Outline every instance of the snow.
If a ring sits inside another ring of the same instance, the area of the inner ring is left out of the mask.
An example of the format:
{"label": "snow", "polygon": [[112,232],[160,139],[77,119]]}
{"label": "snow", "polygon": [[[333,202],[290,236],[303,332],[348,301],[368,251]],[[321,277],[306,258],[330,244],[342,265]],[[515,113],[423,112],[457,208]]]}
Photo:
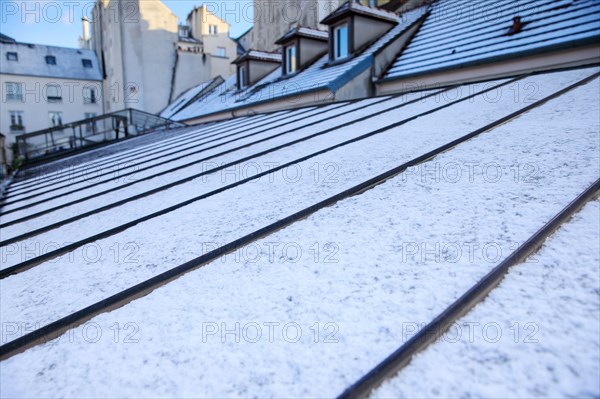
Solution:
{"label": "snow", "polygon": [[[598,25],[598,14],[600,7],[597,1],[531,1],[517,4],[502,3],[491,5],[486,1],[459,3],[448,0],[436,3],[430,16],[413,40],[387,73],[386,78],[399,78],[405,76],[464,64],[522,52],[539,50],[546,47],[561,46],[580,40],[589,40],[600,35],[600,25]],[[511,36],[506,35],[512,24],[512,16],[521,16],[524,24],[522,32]]]}
{"label": "snow", "polygon": [[[17,43],[0,42],[0,51],[1,55],[0,70],[1,74],[15,75],[38,76],[43,77],[97,81],[102,81],[102,76],[100,66],[95,53],[91,50],[41,45],[37,44]],[[18,61],[7,61],[6,52],[16,52],[18,55]],[[45,58],[48,54],[56,57],[56,65],[47,65]],[[85,68],[82,63],[82,59],[88,59],[92,61],[92,68]]]}
{"label": "snow", "polygon": [[[362,194],[337,203],[252,244],[237,254],[229,254],[119,309],[95,317],[91,324],[73,329],[70,336],[33,348],[2,363],[0,374],[1,396],[122,397],[262,397],[335,396],[382,360],[402,342],[402,323],[431,320],[599,177],[599,84],[598,79],[433,159]],[[298,166],[304,172],[316,164],[336,163],[334,179],[318,179],[306,172],[295,184],[278,176],[238,187],[137,226],[96,244],[105,252],[115,244],[135,243],[139,249],[134,263],[105,259],[89,263],[78,252],[71,263],[63,258],[0,281],[2,323],[45,324],[202,253],[207,244],[227,242],[406,161],[524,106],[506,95],[497,102],[466,101],[368,139],[319,156]],[[413,243],[479,243],[472,257],[425,256],[405,251]],[[528,78],[538,80],[541,97],[593,72],[597,69],[566,72]],[[399,114],[426,109],[429,104],[421,102],[329,135],[328,139],[354,131],[365,132],[403,117]],[[447,173],[438,178],[425,171],[452,171],[450,165],[461,166],[461,179]],[[479,249],[494,242],[503,252],[494,259]],[[295,322],[304,334],[295,342],[294,328],[284,338],[282,327]],[[261,325],[263,336],[252,344],[254,323]],[[223,327],[230,329],[240,322],[242,332],[223,335]],[[496,181],[495,176],[488,166],[495,165],[505,173]],[[272,323],[275,333],[271,343],[264,323]],[[90,344],[97,327],[104,333],[98,342]],[[137,343],[124,343],[124,333],[133,333]],[[282,249],[299,247],[302,257]],[[465,165],[477,165],[471,179]],[[208,329],[218,326],[219,334],[207,335]],[[290,152],[282,151],[274,155],[290,159]],[[314,140],[315,148],[323,148],[326,142]],[[332,332],[336,342],[324,342]],[[4,333],[3,343],[15,338]],[[252,261],[256,250],[263,257]],[[114,337],[116,325],[122,335]],[[276,248],[271,260],[269,248]]]}
{"label": "snow", "polygon": [[600,300],[598,295],[600,286],[600,201],[590,203],[568,223],[551,236],[540,250],[525,263],[513,267],[501,284],[476,308],[457,322],[444,338],[416,356],[407,367],[372,394],[371,398],[496,397],[510,398],[515,397],[600,397]]}
{"label": "snow", "polygon": [[[223,85],[213,96],[209,96],[204,100],[191,104],[173,116],[172,119],[179,121],[191,119],[212,113],[234,109],[244,106],[250,106],[265,101],[271,101],[291,96],[291,102],[296,95],[313,90],[327,89],[334,93],[347,83],[347,76],[356,76],[370,66],[373,54],[386,45],[413,24],[423,13],[423,8],[403,14],[402,18],[397,18],[399,23],[368,48],[360,54],[346,62],[329,66],[329,55],[326,54],[303,71],[288,77],[282,77],[281,68],[275,70],[253,86],[243,91],[237,91],[232,83],[228,86]],[[327,98],[320,99],[315,93],[315,102],[326,101]]]}

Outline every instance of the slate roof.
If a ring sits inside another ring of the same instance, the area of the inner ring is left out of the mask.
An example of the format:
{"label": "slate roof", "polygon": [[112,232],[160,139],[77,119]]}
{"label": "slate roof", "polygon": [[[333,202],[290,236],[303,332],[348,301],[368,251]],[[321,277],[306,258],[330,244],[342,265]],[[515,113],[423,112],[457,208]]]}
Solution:
{"label": "slate roof", "polygon": [[[600,38],[600,3],[596,0],[531,0],[515,2],[491,2],[487,0],[440,0],[432,8],[432,12],[412,41],[388,71],[384,80],[403,78],[442,70],[492,62],[513,58],[523,55],[546,52],[591,43],[597,43]],[[523,25],[520,32],[512,34],[513,17],[520,17]]]}
{"label": "slate roof", "polygon": [[[12,43],[0,42],[0,74],[21,75],[55,78],[99,81],[103,80],[100,66],[95,53],[91,50],[80,49],[21,43]],[[18,54],[18,61],[7,61],[7,55],[10,51]],[[54,56],[56,59],[56,65],[50,65],[46,63],[46,56]],[[93,63],[91,68],[84,67],[82,62],[85,58]]]}
{"label": "slate roof", "polygon": [[274,43],[277,44],[282,44],[294,37],[304,37],[312,39],[324,41],[328,41],[329,37],[329,32],[325,31],[318,30],[305,27],[297,27],[287,32],[284,36],[283,36]]}

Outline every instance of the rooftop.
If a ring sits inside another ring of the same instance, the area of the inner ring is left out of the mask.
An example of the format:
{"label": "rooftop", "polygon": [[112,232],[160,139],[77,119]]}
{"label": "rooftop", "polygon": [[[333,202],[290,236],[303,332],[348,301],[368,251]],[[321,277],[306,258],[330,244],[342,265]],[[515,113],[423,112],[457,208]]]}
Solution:
{"label": "rooftop", "polygon": [[[599,396],[598,266],[600,249],[597,193],[600,165],[600,67],[559,71],[249,116],[167,132],[157,132],[90,152],[57,169],[48,164],[18,175],[8,188],[1,210],[0,310],[7,327],[2,336],[2,395],[8,397],[335,397],[409,343],[414,334],[442,316],[473,287],[521,249],[586,191],[592,193],[561,224],[562,228],[540,241],[541,249],[511,268],[499,287],[464,311],[456,326],[479,322],[501,327],[502,339],[492,342],[478,329],[471,340],[466,328],[454,345],[441,338],[388,378],[380,396],[434,397],[470,397]],[[515,97],[515,87],[536,87],[534,94]]]}
{"label": "rooftop", "polygon": [[329,37],[329,32],[325,31],[318,30],[305,27],[295,27],[289,31],[283,36],[276,41],[275,44],[283,44],[288,41],[292,38],[297,37],[303,37],[318,40],[324,41],[328,41]]}
{"label": "rooftop", "polygon": [[[391,41],[403,33],[417,21],[426,12],[428,8],[421,8],[396,17],[398,24],[377,40],[359,53],[341,63],[329,64],[329,55],[325,54],[310,66],[291,76],[283,76],[279,67],[254,85],[243,91],[238,91],[235,84],[235,76],[228,80],[216,91],[215,95],[204,98],[203,101],[191,104],[178,113],[173,115],[173,119],[180,121],[250,106],[279,99],[296,96],[300,94],[314,92],[320,90],[329,90],[334,93],[355,77],[363,72],[371,66],[374,54]],[[278,59],[282,56],[277,54]]]}
{"label": "rooftop", "polygon": [[[33,76],[55,78],[98,81],[102,80],[102,76],[100,66],[95,53],[91,50],[77,49],[15,42],[17,43],[12,43],[0,42],[0,73],[4,74]],[[9,53],[17,53],[17,60],[8,61]],[[46,58],[48,56],[54,56],[55,64],[49,63]],[[90,63],[88,67],[84,66],[84,61]]]}
{"label": "rooftop", "polygon": [[360,3],[351,0],[344,3],[321,21],[321,24],[331,24],[344,17],[351,14],[356,14],[380,20],[397,23],[398,15],[392,12],[383,9],[366,6]]}
{"label": "rooftop", "polygon": [[[414,38],[386,74],[385,79],[398,79],[466,66],[494,62],[526,55],[558,50],[581,45],[597,43],[600,39],[600,25],[597,20],[600,13],[600,3],[594,0],[528,0],[520,1],[517,8],[512,2],[496,3],[491,7],[489,1],[481,0],[466,2],[455,0],[439,0],[433,5],[431,13]],[[522,30],[510,35],[514,17],[521,17]]]}

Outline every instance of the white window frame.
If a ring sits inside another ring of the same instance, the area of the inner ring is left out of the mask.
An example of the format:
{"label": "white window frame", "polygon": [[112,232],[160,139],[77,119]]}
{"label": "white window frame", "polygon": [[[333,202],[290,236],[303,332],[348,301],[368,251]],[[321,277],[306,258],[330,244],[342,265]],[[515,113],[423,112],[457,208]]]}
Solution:
{"label": "white window frame", "polygon": [[[291,74],[297,71],[297,49],[296,45],[285,46],[285,74]],[[292,56],[291,52],[292,54],[293,52],[293,58]]]}
{"label": "white window frame", "polygon": [[[349,27],[348,23],[344,23],[334,27],[333,32],[333,57],[334,61],[346,59],[350,56],[349,39]],[[346,36],[346,53],[344,54],[341,53],[340,42],[339,32],[343,30],[345,28]]]}
{"label": "white window frame", "polygon": [[12,128],[18,126],[22,126],[24,129],[24,112],[22,111],[9,111],[9,116],[10,126],[11,130]]}
{"label": "white window frame", "polygon": [[83,100],[84,104],[96,104],[98,100],[97,92],[96,87],[86,86],[83,89]]}
{"label": "white window frame", "polygon": [[226,48],[224,47],[217,47],[217,56],[226,58]]}
{"label": "white window frame", "polygon": [[[63,112],[57,111],[51,111],[47,114],[49,115],[50,127],[54,127],[59,126],[63,124]],[[56,115],[58,117],[58,121],[56,120],[55,119]]]}
{"label": "white window frame", "polygon": [[18,101],[23,102],[23,84],[19,82],[5,82],[5,101]]}
{"label": "white window frame", "polygon": [[[86,133],[95,133],[97,129],[96,121],[92,121],[94,122],[87,123],[85,127]],[[98,115],[95,113],[86,113],[88,112],[84,113],[84,119],[90,119],[95,117]]]}
{"label": "white window frame", "polygon": [[218,35],[218,25],[213,24],[209,24],[209,34],[212,35]]}
{"label": "white window frame", "polygon": [[61,88],[59,85],[55,84],[48,84],[45,89],[46,99],[48,103],[55,103],[62,102],[62,95]]}
{"label": "white window frame", "polygon": [[241,65],[238,72],[239,76],[238,75],[239,82],[239,86],[240,90],[245,89],[247,86],[247,65]]}

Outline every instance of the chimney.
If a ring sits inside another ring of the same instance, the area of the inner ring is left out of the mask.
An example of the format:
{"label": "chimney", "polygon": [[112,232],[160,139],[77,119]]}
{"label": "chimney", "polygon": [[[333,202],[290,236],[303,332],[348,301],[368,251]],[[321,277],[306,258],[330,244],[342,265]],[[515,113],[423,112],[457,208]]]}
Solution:
{"label": "chimney", "polygon": [[518,33],[522,31],[523,24],[520,16],[515,16],[513,19],[513,23],[509,32],[509,35],[513,35]]}
{"label": "chimney", "polygon": [[89,21],[86,15],[82,18],[83,36],[83,40],[85,41],[89,41],[90,38],[89,33]]}

